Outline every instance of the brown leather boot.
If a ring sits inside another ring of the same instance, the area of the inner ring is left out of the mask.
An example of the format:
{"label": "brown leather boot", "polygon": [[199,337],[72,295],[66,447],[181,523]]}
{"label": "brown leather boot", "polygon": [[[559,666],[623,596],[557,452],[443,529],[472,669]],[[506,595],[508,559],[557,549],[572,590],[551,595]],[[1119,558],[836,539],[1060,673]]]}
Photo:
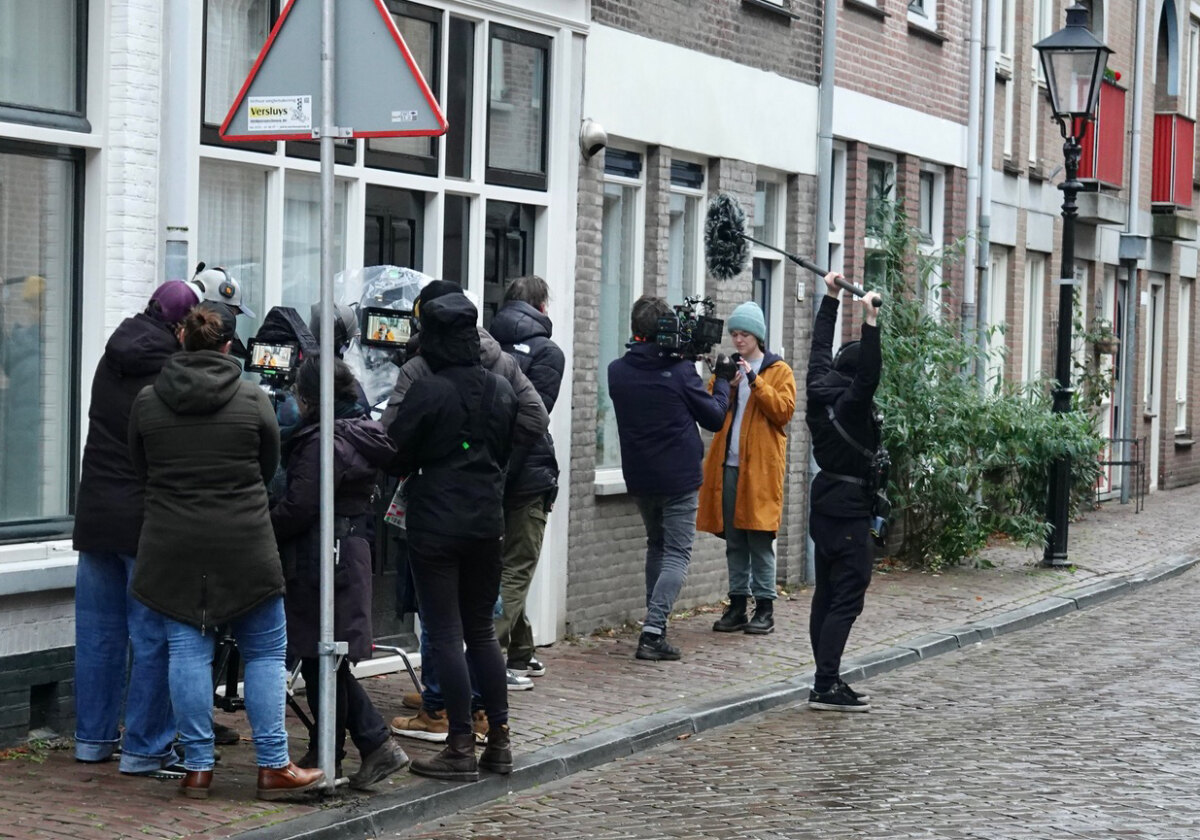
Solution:
{"label": "brown leather boot", "polygon": [[447,746],[435,756],[425,759],[414,759],[410,765],[411,772],[420,775],[449,781],[478,781],[477,762],[475,752],[475,736],[472,731],[464,734],[450,733],[447,738]]}
{"label": "brown leather boot", "polygon": [[205,770],[203,771],[188,771],[184,778],[180,780],[180,790],[186,797],[196,799],[207,799],[213,776],[213,770]]}
{"label": "brown leather boot", "polygon": [[489,730],[487,738],[487,744],[478,761],[479,767],[489,771],[504,775],[510,774],[513,768],[513,764],[510,743],[510,732],[507,723]]}
{"label": "brown leather boot", "polygon": [[321,770],[301,768],[290,762],[287,766],[280,768],[258,767],[257,798],[264,800],[276,800],[297,793],[315,788],[323,782],[325,776]]}

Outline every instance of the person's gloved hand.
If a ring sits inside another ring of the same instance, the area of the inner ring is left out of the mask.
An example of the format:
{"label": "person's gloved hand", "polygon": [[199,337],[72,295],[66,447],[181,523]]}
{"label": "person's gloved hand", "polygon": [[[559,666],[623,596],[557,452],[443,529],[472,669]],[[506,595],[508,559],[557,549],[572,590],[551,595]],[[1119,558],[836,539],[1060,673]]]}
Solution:
{"label": "person's gloved hand", "polygon": [[719,354],[716,358],[713,367],[713,373],[716,378],[731,383],[738,372],[738,365],[732,361],[729,357],[723,354]]}

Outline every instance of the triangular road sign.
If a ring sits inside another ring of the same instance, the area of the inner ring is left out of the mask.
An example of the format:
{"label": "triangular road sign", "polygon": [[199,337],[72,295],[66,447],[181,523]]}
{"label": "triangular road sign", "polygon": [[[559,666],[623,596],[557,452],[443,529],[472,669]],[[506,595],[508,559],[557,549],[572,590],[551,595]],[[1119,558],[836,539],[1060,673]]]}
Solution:
{"label": "triangular road sign", "polygon": [[[334,123],[343,136],[368,137],[434,136],[444,134],[448,127],[444,116],[382,0],[335,0],[335,60]],[[322,108],[321,62],[322,0],[289,0],[219,130],[222,140],[310,140],[320,127]]]}

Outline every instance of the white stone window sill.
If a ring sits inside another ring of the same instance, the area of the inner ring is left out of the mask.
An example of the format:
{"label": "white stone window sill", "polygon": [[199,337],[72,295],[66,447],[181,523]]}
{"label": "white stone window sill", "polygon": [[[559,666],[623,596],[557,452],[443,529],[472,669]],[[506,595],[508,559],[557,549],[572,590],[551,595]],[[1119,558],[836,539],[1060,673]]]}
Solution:
{"label": "white stone window sill", "polygon": [[604,468],[595,470],[594,487],[594,494],[598,496],[623,495],[627,493],[625,482],[621,468]]}
{"label": "white stone window sill", "polygon": [[0,546],[0,596],[59,589],[69,589],[74,587],[77,555],[68,539],[59,541],[35,542]]}

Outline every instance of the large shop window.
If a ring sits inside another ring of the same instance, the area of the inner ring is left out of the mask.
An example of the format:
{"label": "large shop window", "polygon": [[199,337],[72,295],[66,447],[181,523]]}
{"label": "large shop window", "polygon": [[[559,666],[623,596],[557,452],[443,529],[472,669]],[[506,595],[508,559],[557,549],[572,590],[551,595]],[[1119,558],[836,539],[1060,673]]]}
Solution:
{"label": "large shop window", "polygon": [[[288,172],[285,180],[283,250],[282,305],[295,308],[302,318],[308,320],[312,305],[318,302],[320,295],[320,221],[321,209],[320,180],[318,176],[302,173]],[[333,262],[336,272],[345,264],[347,184],[339,179],[334,188]]]}
{"label": "large shop window", "polygon": [[90,127],[84,118],[86,82],[86,0],[11,0],[0,4],[0,120],[36,124],[88,132]]}
{"label": "large shop window", "polygon": [[500,25],[491,25],[488,88],[487,181],[491,183],[542,190],[547,186],[547,147],[549,75],[547,71],[551,41],[548,37]]}
{"label": "large shop window", "polygon": [[[442,99],[439,79],[442,11],[412,3],[389,0],[388,7],[416,65],[439,103]],[[409,171],[427,175],[438,175],[438,137],[415,137],[410,138],[369,138],[366,142],[366,163],[372,166]]]}
{"label": "large shop window", "polygon": [[207,265],[224,267],[241,285],[244,297],[257,317],[238,316],[238,333],[245,340],[255,333],[263,315],[265,295],[264,282],[267,175],[264,171],[241,165],[202,160],[200,164],[199,194],[198,255]]}
{"label": "large shop window", "polygon": [[608,365],[623,354],[630,337],[630,315],[638,283],[638,267],[641,261],[641,245],[638,220],[641,185],[641,156],[633,153],[611,150],[606,154],[606,178],[603,201],[599,330],[598,398],[596,432],[596,468],[616,468],[622,462],[615,414],[607,386]]}
{"label": "large shop window", "polygon": [[77,445],[77,354],[79,273],[77,245],[80,227],[81,157],[69,150],[52,151],[13,144],[0,147],[0,538],[58,534],[68,529],[66,519],[72,511]]}
{"label": "large shop window", "polygon": [[[218,134],[218,130],[265,43],[279,10],[279,0],[207,0],[205,7],[201,140],[206,143],[224,145]],[[235,144],[240,147],[275,152],[275,142],[267,141]]]}

